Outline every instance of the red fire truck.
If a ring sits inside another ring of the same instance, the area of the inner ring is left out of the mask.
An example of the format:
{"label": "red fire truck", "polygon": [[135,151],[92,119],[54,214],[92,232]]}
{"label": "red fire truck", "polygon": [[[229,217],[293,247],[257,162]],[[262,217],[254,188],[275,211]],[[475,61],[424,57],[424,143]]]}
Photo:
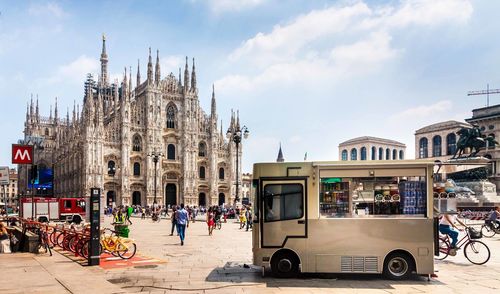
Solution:
{"label": "red fire truck", "polygon": [[31,197],[23,197],[21,200],[21,217],[26,218],[31,218],[33,214],[32,211],[34,207],[34,213],[35,219],[58,220],[72,220],[78,222],[85,219],[86,202],[84,198],[72,198],[38,197],[34,197],[34,206]]}

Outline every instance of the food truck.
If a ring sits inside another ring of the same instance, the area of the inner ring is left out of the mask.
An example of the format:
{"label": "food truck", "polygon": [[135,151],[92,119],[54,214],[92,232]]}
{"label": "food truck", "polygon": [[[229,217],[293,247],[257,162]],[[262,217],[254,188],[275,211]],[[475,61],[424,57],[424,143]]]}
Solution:
{"label": "food truck", "polygon": [[433,216],[433,172],[434,162],[418,160],[400,160],[402,161],[338,162],[256,163],[253,168],[253,182],[255,197],[255,213],[253,231],[253,263],[271,271],[278,277],[291,277],[300,272],[309,273],[381,273],[392,279],[406,279],[413,273],[427,276],[434,273],[434,249],[437,238],[436,221]]}

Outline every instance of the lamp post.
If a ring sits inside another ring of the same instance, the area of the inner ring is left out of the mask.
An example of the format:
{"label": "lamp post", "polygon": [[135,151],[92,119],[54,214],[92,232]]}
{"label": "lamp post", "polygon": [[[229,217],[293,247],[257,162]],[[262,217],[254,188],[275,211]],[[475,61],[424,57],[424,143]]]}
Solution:
{"label": "lamp post", "polygon": [[153,203],[155,207],[157,203],[157,197],[156,199],[157,193],[157,164],[159,160],[163,155],[161,152],[154,151],[147,155],[148,157],[152,157],[154,164],[154,169],[155,173],[154,178],[154,199]]}
{"label": "lamp post", "polygon": [[[32,203],[32,220],[36,219],[35,218],[35,207],[34,196],[36,189],[34,189],[34,186],[35,178],[37,175],[37,170],[33,170],[38,166],[35,164],[36,160],[36,149],[44,151],[43,141],[45,140],[41,137],[36,137],[26,136],[28,137],[24,140],[24,144],[33,146],[33,163],[31,164],[32,168],[32,172],[31,175],[32,177],[31,182],[31,186],[30,191]],[[27,187],[27,191],[29,187],[29,184],[28,165],[26,165]]]}
{"label": "lamp post", "polygon": [[[241,142],[243,138],[247,139],[249,134],[248,128],[244,125],[241,129],[239,126],[239,121],[238,124],[233,128],[231,125],[228,129],[226,135],[229,140],[234,142],[236,146],[236,186],[235,205],[239,200],[239,145]],[[243,137],[242,136],[243,133]]]}
{"label": "lamp post", "polygon": [[[113,207],[113,202],[116,204],[117,197],[115,189],[116,189],[115,183],[114,180],[115,180],[114,177],[116,173],[116,168],[117,170],[113,160],[113,164],[112,165],[108,164],[108,175],[110,175],[113,179],[113,184],[112,205]],[[107,196],[106,194],[106,201],[108,201]],[[108,205],[109,205],[109,203],[105,203]]]}

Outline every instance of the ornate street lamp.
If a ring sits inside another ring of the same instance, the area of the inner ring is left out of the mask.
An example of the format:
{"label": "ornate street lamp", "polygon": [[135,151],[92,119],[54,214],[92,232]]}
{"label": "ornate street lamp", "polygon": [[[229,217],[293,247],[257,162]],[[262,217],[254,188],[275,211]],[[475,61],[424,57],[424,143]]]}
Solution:
{"label": "ornate street lamp", "polygon": [[157,197],[156,199],[157,193],[157,164],[161,156],[162,158],[163,154],[160,152],[159,152],[154,151],[147,155],[148,157],[152,157],[154,164],[154,169],[155,173],[154,180],[154,199],[153,203],[155,207],[157,203]]}
{"label": "ornate street lamp", "polygon": [[[240,200],[239,197],[239,145],[241,142],[243,138],[247,139],[249,134],[248,128],[244,125],[241,129],[239,126],[239,121],[238,124],[233,128],[234,127],[229,127],[226,135],[229,140],[234,142],[236,146],[236,187],[235,204]],[[243,133],[243,137],[242,136]]]}

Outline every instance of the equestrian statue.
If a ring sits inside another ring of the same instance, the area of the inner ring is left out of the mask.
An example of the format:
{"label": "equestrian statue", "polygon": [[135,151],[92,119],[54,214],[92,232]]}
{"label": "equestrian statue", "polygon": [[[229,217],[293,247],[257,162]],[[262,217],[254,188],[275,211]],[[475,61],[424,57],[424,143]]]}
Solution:
{"label": "equestrian statue", "polygon": [[466,148],[470,148],[470,154],[466,157],[474,157],[482,150],[491,147],[493,148],[500,143],[498,143],[493,135],[484,136],[481,132],[478,125],[474,125],[470,128],[465,127],[459,130],[457,133],[459,137],[457,144],[457,148],[455,153],[452,159],[465,157],[467,156],[462,156],[466,149]]}

